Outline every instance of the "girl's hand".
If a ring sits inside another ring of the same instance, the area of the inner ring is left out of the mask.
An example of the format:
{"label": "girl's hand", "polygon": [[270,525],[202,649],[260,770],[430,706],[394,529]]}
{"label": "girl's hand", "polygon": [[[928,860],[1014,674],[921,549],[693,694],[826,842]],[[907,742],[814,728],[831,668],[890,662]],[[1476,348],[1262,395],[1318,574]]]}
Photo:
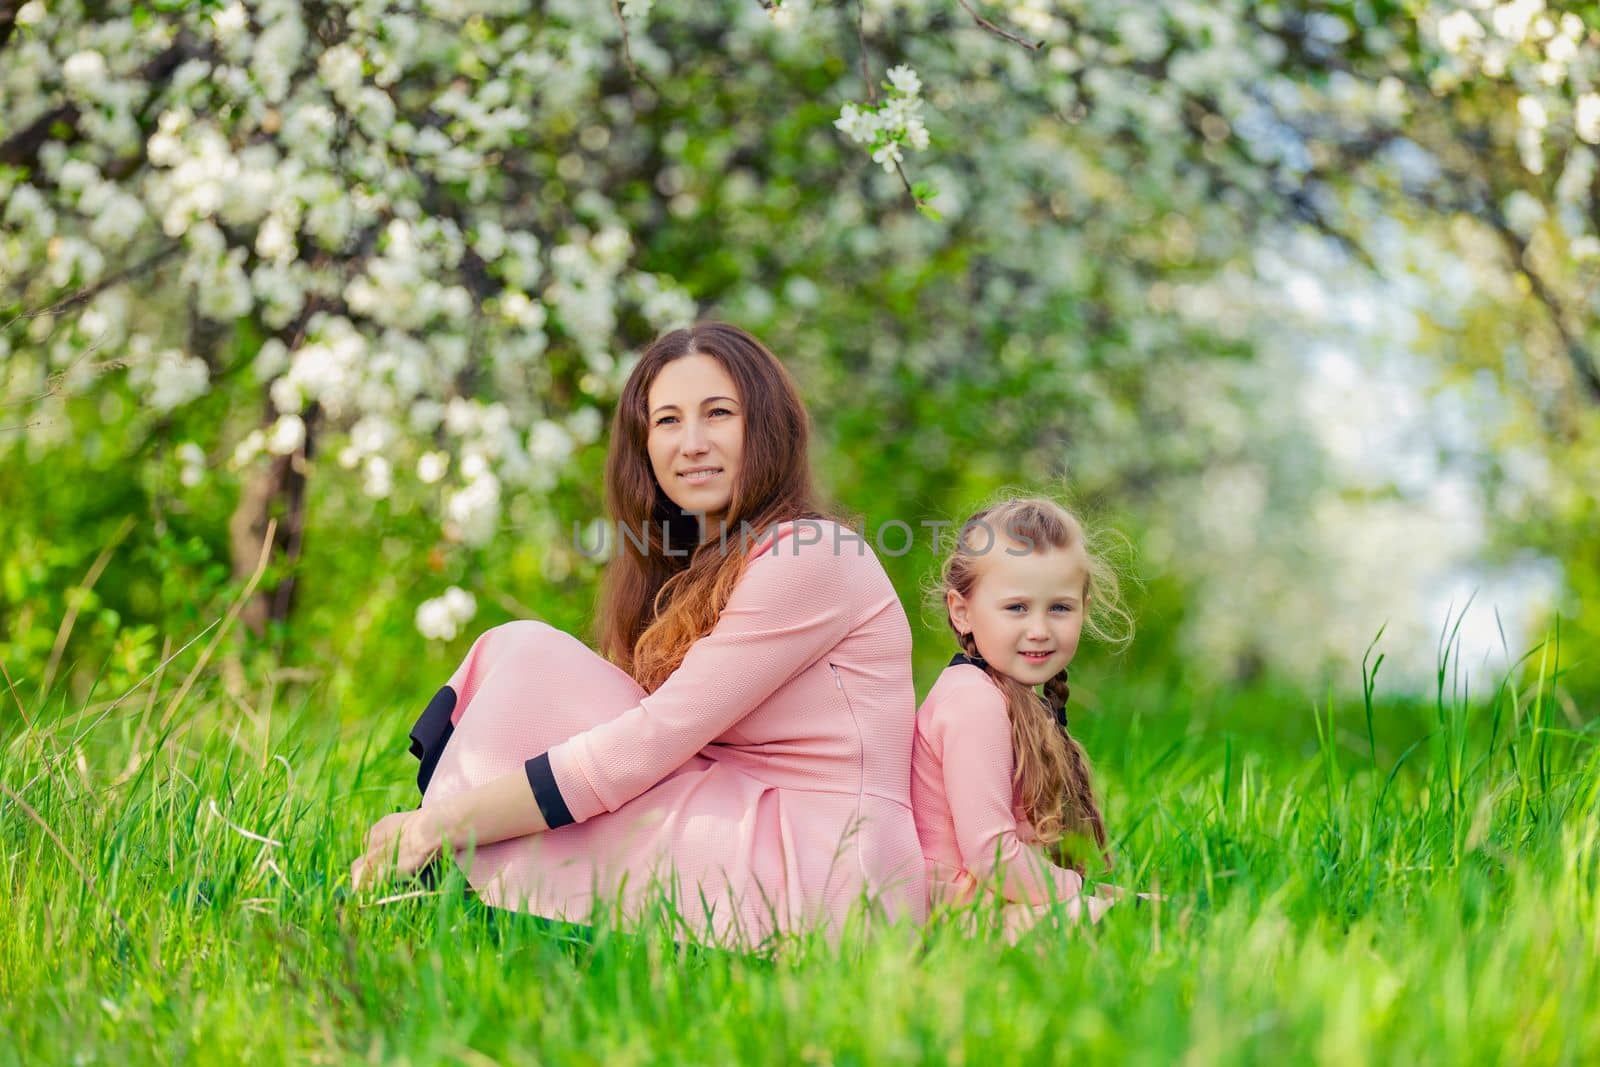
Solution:
{"label": "girl's hand", "polygon": [[[1102,882],[1096,882],[1093,887],[1094,892],[1111,900],[1118,901],[1126,899],[1128,895],[1127,890],[1113,884]],[[1140,892],[1133,894],[1139,901],[1162,901],[1166,899],[1163,895],[1153,892]]]}
{"label": "girl's hand", "polygon": [[1092,924],[1097,923],[1100,919],[1114,904],[1115,900],[1094,895],[1090,895],[1084,898],[1087,911],[1088,922]]}
{"label": "girl's hand", "polygon": [[1075,923],[1086,922],[1090,924],[1097,923],[1106,912],[1113,906],[1114,900],[1085,893],[1081,893],[1066,903],[1068,918]]}
{"label": "girl's hand", "polygon": [[408,810],[384,816],[373,825],[366,836],[366,852],[353,863],[351,870],[352,889],[358,890],[373,884],[387,874],[409,875],[418,872],[440,849],[438,835],[429,832],[429,824],[420,811]]}

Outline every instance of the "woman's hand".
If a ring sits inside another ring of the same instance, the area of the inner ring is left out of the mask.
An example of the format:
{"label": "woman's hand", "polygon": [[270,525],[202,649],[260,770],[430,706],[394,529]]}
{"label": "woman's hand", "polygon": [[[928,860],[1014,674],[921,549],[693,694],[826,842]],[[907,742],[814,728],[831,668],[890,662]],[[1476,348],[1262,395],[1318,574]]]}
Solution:
{"label": "woman's hand", "polygon": [[440,849],[439,834],[430,832],[430,823],[419,810],[407,810],[384,816],[373,825],[366,837],[366,852],[353,863],[351,870],[352,889],[359,890],[373,884],[388,874],[411,875],[420,870]]}
{"label": "woman's hand", "polygon": [[418,810],[398,812],[377,820],[366,837],[366,853],[352,865],[352,887],[359,889],[392,872],[401,875],[416,874],[449,840],[455,849],[488,844],[549,829],[523,770],[519,768],[471,789],[454,793],[429,806],[426,813]]}

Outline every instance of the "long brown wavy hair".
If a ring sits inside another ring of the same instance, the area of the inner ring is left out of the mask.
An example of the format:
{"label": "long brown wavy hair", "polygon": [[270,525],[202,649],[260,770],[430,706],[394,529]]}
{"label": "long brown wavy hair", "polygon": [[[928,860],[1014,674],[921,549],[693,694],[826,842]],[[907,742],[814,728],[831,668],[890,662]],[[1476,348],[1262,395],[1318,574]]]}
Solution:
{"label": "long brown wavy hair", "polygon": [[1009,495],[970,516],[961,526],[955,548],[942,565],[940,593],[947,621],[966,655],[978,662],[1006,697],[1015,756],[1014,789],[1020,797],[1022,811],[1036,832],[1039,842],[1065,865],[1085,873],[1084,848],[1089,840],[1107,866],[1111,865],[1102,815],[1092,786],[1091,769],[1083,749],[1066,727],[1064,713],[1070,694],[1067,667],[1044,684],[1042,697],[1035,689],[995,669],[980,656],[973,634],[958,631],[948,609],[948,590],[970,599],[981,576],[978,532],[985,529],[985,548],[999,530],[1019,542],[1065,550],[1079,547],[1086,559],[1087,575],[1084,591],[1084,632],[1122,648],[1132,640],[1133,621],[1123,602],[1118,574],[1085,525],[1069,509],[1046,497]]}
{"label": "long brown wavy hair", "polygon": [[[595,633],[601,653],[628,672],[648,692],[653,692],[679,666],[691,645],[713,628],[744,570],[754,539],[778,523],[801,518],[835,519],[819,507],[808,458],[809,418],[792,379],[777,358],[753,335],[725,322],[703,322],[667,333],[648,345],[626,382],[613,419],[605,477],[607,508],[617,526],[616,553],[606,567]],[[734,382],[742,408],[743,446],[726,520],[727,536],[700,542],[699,520],[671,501],[654,475],[647,451],[649,389],[664,365],[694,353],[716,358]]]}

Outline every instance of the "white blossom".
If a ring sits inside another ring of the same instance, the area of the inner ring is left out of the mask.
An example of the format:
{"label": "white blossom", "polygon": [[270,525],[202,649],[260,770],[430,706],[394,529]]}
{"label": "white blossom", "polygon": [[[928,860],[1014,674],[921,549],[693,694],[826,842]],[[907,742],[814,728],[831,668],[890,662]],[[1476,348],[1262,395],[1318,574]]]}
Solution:
{"label": "white blossom", "polygon": [[908,96],[913,96],[920,92],[921,84],[920,78],[910,66],[901,65],[890,68],[887,72],[887,77],[894,90]]}
{"label": "white blossom", "polygon": [[585,406],[572,414],[567,421],[567,429],[576,441],[582,444],[589,444],[598,440],[604,428],[604,420],[599,410],[591,406]]}
{"label": "white blossom", "polygon": [[500,506],[500,482],[492,473],[485,472],[469,481],[466,485],[449,496],[445,504],[446,534],[469,545],[482,545],[491,540],[499,520]]}
{"label": "white blossom", "polygon": [[361,82],[361,56],[350,44],[342,42],[324,51],[318,61],[318,69],[325,83],[338,101],[348,108],[355,106],[357,92]]}
{"label": "white blossom", "polygon": [[1545,219],[1545,210],[1539,200],[1527,191],[1518,189],[1514,191],[1505,199],[1504,210],[1507,222],[1514,231],[1525,238]]}
{"label": "white blossom", "polygon": [[279,103],[288,93],[290,76],[301,60],[305,43],[305,33],[296,8],[288,5],[274,5],[278,16],[259,34],[251,64],[251,72],[263,98],[270,103]]}
{"label": "white blossom", "polygon": [[571,435],[560,424],[549,421],[539,421],[529,435],[527,454],[535,464],[555,469],[564,464],[573,452],[574,444]]}
{"label": "white blossom", "polygon": [[1525,95],[1519,98],[1517,107],[1518,113],[1522,120],[1527,126],[1536,130],[1542,130],[1547,125],[1548,119],[1547,112],[1543,102],[1536,97]]}
{"label": "white blossom", "polygon": [[63,237],[51,242],[48,253],[49,265],[48,277],[52,285],[58,288],[64,288],[75,281],[92,282],[98,278],[104,267],[104,256],[95,245],[75,237]]}
{"label": "white blossom", "polygon": [[417,478],[424,484],[434,484],[440,481],[447,472],[449,464],[449,457],[447,453],[436,451],[428,451],[419,458],[417,468]]}
{"label": "white blossom", "polygon": [[1531,24],[1544,8],[1544,0],[1512,0],[1494,6],[1491,15],[1491,23],[1498,36],[1510,41],[1519,42],[1527,36]]}
{"label": "white blossom", "polygon": [[248,25],[248,12],[239,0],[233,2],[213,12],[212,17],[213,27],[218,39],[225,43],[232,42],[240,37]]}
{"label": "white blossom", "polygon": [[86,190],[100,182],[99,170],[92,164],[82,159],[70,159],[63,163],[57,171],[57,181],[63,192],[81,197]]}
{"label": "white blossom", "polygon": [[318,317],[312,324],[313,341],[292,354],[288,373],[276,380],[269,391],[275,407],[281,412],[299,412],[310,401],[317,401],[334,414],[343,412],[353,397],[367,348],[365,340],[343,317]]}
{"label": "white blossom", "polygon": [[139,198],[108,183],[102,183],[87,192],[80,201],[80,210],[93,217],[88,233],[92,240],[102,247],[114,249],[127,245],[141,230],[149,217]]}
{"label": "white blossom", "polygon": [[264,324],[276,330],[285,326],[302,310],[306,296],[306,288],[303,282],[304,273],[296,263],[262,263],[250,274],[250,286],[256,298],[256,305]]}
{"label": "white blossom", "polygon": [[288,455],[300,449],[306,438],[306,427],[299,414],[287,413],[279,416],[266,436],[265,445],[266,450],[277,455]]}
{"label": "white blossom", "polygon": [[466,622],[476,613],[476,603],[474,597],[469,593],[457,587],[451,586],[446,592],[443,598],[453,614],[459,622]]}
{"label": "white blossom", "polygon": [[174,349],[161,352],[152,359],[135,363],[130,376],[135,385],[141,385],[146,389],[145,402],[159,412],[171,411],[205,393],[209,384],[209,370],[204,361]]}
{"label": "white blossom", "polygon": [[203,449],[195,442],[184,442],[174,451],[181,466],[179,477],[180,483],[188,489],[199,485],[204,480],[206,459]]}
{"label": "white blossom", "polygon": [[264,449],[266,437],[262,430],[258,429],[252,431],[239,441],[231,458],[232,465],[236,468],[243,467],[256,458]]}
{"label": "white blossom", "polygon": [[367,495],[376,499],[385,499],[393,492],[392,465],[384,456],[373,455],[367,457],[363,465],[363,490]]}
{"label": "white blossom", "polygon": [[1483,27],[1469,11],[1457,10],[1439,20],[1437,27],[1437,33],[1441,46],[1448,52],[1455,54],[1462,52],[1470,43],[1481,40],[1484,35]]}
{"label": "white blossom", "polygon": [[61,68],[62,75],[68,86],[81,95],[91,98],[98,98],[104,90],[109,73],[104,55],[96,51],[84,50],[73,54],[64,61]]}
{"label": "white blossom", "polygon": [[474,249],[485,262],[491,264],[498,260],[505,251],[507,246],[506,230],[493,220],[484,220],[480,224],[472,243]]}
{"label": "white blossom", "polygon": [[1574,105],[1574,125],[1577,136],[1588,144],[1600,145],[1600,93],[1590,92],[1578,97]]}
{"label": "white blossom", "polygon": [[1168,39],[1161,27],[1159,9],[1147,9],[1135,7],[1122,12],[1116,19],[1116,31],[1121,44],[1133,58],[1146,61],[1155,59],[1163,53],[1168,45]]}
{"label": "white blossom", "polygon": [[477,608],[475,599],[470,593],[455,586],[450,586],[442,596],[423,601],[416,610],[415,623],[419,632],[429,640],[451,640],[460,632],[460,628],[475,616]]}
{"label": "white blossom", "polygon": [[919,150],[928,147],[929,135],[921,116],[920,79],[911,68],[902,65],[889,69],[889,98],[875,107],[864,107],[848,101],[843,106],[833,125],[854,142],[865,145],[874,161],[890,172],[903,160],[903,145]]}
{"label": "white blossom", "polygon": [[834,125],[855,142],[870,141],[877,131],[879,123],[875,111],[863,111],[853,103],[847,102],[842,105],[839,117],[835,121]]}
{"label": "white blossom", "polygon": [[268,217],[258,231],[255,243],[255,251],[266,260],[285,260],[293,256],[295,249],[293,234],[282,218],[276,215]]}

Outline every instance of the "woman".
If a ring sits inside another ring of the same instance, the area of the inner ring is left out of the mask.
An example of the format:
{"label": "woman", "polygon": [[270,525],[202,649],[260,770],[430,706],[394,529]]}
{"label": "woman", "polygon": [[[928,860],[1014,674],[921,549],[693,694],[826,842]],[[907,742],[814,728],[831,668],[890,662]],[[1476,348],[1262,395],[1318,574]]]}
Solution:
{"label": "woman", "polygon": [[655,888],[666,891],[695,938],[754,946],[775,933],[821,926],[837,936],[853,906],[865,899],[884,918],[925,918],[924,867],[908,796],[915,711],[909,622],[889,579],[865,541],[815,507],[807,452],[808,418],[788,374],[761,342],[731,324],[707,323],[666,334],[647,348],[618,401],[607,465],[607,502],[619,528],[598,614],[602,658],[570,635],[533,621],[505,624],[482,635],[414,730],[424,796],[421,808],[380,819],[351,873],[358,886],[390,863],[415,872],[448,842],[480,897],[495,906],[581,923],[595,904],[618,899],[630,916],[645,908]]}

